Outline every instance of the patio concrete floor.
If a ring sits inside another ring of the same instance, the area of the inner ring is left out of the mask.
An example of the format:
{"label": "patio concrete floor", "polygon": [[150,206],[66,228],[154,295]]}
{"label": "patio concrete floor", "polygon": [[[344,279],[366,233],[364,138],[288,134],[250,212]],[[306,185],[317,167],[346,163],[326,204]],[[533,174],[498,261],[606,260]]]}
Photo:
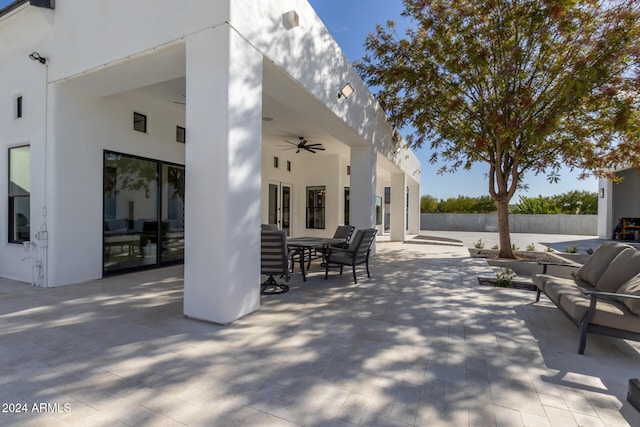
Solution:
{"label": "patio concrete floor", "polygon": [[[640,344],[594,335],[589,336],[585,355],[576,354],[578,331],[545,297],[537,304],[533,292],[478,286],[476,278],[492,271],[484,260],[469,258],[467,248],[382,242],[371,264],[372,277],[353,285],[350,275],[333,273],[326,282],[318,266],[313,266],[306,284],[295,275],[288,294],[262,297],[261,310],[224,327],[182,317],[182,267],[174,267],[115,277],[79,285],[46,289],[0,279],[0,425],[48,426],[297,426],[611,426],[640,425],[640,415],[626,400],[628,379],[640,376]],[[211,280],[225,280],[212,272]],[[17,405],[27,413],[14,413]]]}

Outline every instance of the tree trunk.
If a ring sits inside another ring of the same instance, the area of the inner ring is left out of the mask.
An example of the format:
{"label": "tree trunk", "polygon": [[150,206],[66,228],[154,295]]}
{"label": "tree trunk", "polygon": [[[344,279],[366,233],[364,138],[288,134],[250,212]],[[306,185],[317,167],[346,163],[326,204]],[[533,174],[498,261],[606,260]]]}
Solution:
{"label": "tree trunk", "polygon": [[497,209],[498,218],[499,244],[499,257],[504,258],[509,258],[514,259],[515,257],[511,246],[509,226],[509,200],[505,198],[504,200],[500,200],[495,202]]}

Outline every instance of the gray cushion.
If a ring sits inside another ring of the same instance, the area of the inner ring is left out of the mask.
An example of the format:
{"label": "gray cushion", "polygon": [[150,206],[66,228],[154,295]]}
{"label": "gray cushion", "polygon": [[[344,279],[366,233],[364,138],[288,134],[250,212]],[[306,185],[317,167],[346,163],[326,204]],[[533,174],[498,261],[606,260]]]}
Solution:
{"label": "gray cushion", "polygon": [[550,280],[554,280],[556,276],[552,276],[547,274],[535,274],[531,277],[533,282],[539,289],[544,290],[546,285]]}
{"label": "gray cushion", "polygon": [[[616,292],[620,293],[635,295],[640,295],[640,274],[637,274],[621,286]],[[640,300],[636,299],[624,298],[618,298],[624,305],[628,307],[630,311],[639,316],[640,316]]]}
{"label": "gray cushion", "polygon": [[556,304],[560,304],[565,295],[582,295],[582,289],[593,290],[593,287],[578,279],[574,283],[573,279],[557,278],[556,279],[547,281],[544,291],[547,296]]}
{"label": "gray cushion", "polygon": [[544,291],[545,291],[547,284],[551,283],[556,284],[560,284],[572,286],[578,285],[583,287],[587,289],[594,289],[591,285],[585,282],[578,278],[573,279],[569,278],[565,278],[551,275],[538,273],[532,276],[533,283],[539,288]]}
{"label": "gray cushion", "polygon": [[596,284],[596,288],[603,292],[616,292],[626,282],[640,272],[640,251],[630,247],[620,252],[610,263]]}
{"label": "gray cushion", "polygon": [[[590,324],[593,324],[633,332],[640,333],[640,317],[631,314],[627,308],[622,304],[615,301],[599,300],[596,306],[596,312]],[[583,319],[589,309],[590,301],[590,296],[567,294],[562,297],[561,305],[567,312],[570,316],[579,321]]]}
{"label": "gray cushion", "polygon": [[605,242],[599,246],[596,250],[576,273],[577,277],[594,286],[597,284],[600,278],[614,258],[623,250],[631,247],[628,245],[616,242]]}

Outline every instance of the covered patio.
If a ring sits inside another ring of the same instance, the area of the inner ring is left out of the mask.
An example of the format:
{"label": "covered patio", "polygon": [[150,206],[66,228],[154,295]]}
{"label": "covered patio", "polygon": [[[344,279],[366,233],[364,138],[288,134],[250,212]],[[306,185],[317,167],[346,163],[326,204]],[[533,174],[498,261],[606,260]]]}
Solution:
{"label": "covered patio", "polygon": [[[0,379],[0,401],[28,404],[28,413],[2,413],[1,425],[177,425],[318,425],[451,426],[640,425],[640,415],[626,400],[627,380],[638,376],[640,344],[592,335],[585,356],[576,354],[578,330],[547,300],[535,304],[533,292],[480,287],[475,277],[491,274],[485,260],[470,258],[465,247],[422,245],[380,241],[371,265],[372,277],[354,285],[349,275],[332,274],[326,282],[321,268],[313,266],[305,284],[295,275],[286,294],[261,298],[260,309],[226,327],[183,317],[183,267],[177,266],[109,278],[84,284],[44,289],[5,280],[0,281],[0,361],[5,368]],[[33,404],[60,404],[47,412],[32,412]]]}

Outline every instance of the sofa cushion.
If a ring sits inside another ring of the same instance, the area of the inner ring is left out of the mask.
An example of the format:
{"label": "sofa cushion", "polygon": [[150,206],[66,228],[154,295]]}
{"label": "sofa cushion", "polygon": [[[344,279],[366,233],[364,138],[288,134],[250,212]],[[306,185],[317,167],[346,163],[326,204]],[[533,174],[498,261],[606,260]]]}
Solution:
{"label": "sofa cushion", "polygon": [[583,281],[563,278],[555,278],[546,282],[545,289],[544,288],[545,293],[554,303],[559,304],[564,295],[583,295],[582,292],[583,289],[593,290],[593,287]]}
{"label": "sofa cushion", "polygon": [[598,247],[595,251],[586,261],[580,269],[576,273],[577,277],[594,286],[598,283],[598,281],[613,259],[623,250],[631,246],[617,242],[605,242]]}
{"label": "sofa cushion", "polygon": [[546,285],[549,280],[551,280],[555,279],[555,277],[547,274],[542,274],[538,273],[540,274],[533,274],[532,276],[532,280],[533,282],[539,289],[544,290]]}
{"label": "sofa cushion", "polygon": [[[637,274],[621,286],[616,292],[620,293],[635,295],[640,295],[640,274]],[[630,311],[639,316],[640,316],[640,300],[636,299],[624,298],[618,298],[618,300],[624,304]]]}
{"label": "sofa cushion", "polygon": [[578,278],[573,279],[569,278],[564,278],[547,274],[541,274],[540,273],[532,275],[532,280],[535,285],[542,290],[545,291],[547,283],[557,283],[575,286],[577,285],[582,286],[588,289],[594,289],[591,285]]}
{"label": "sofa cushion", "polygon": [[596,284],[596,289],[605,292],[615,292],[626,282],[640,272],[640,251],[630,247],[623,250],[613,259]]}
{"label": "sofa cushion", "polygon": [[[591,322],[591,324],[640,333],[640,317],[634,315],[629,311],[625,305],[613,300],[599,300],[596,306],[596,312]],[[560,303],[562,307],[571,317],[580,322],[586,314],[590,305],[590,297],[583,295],[564,294]]]}

